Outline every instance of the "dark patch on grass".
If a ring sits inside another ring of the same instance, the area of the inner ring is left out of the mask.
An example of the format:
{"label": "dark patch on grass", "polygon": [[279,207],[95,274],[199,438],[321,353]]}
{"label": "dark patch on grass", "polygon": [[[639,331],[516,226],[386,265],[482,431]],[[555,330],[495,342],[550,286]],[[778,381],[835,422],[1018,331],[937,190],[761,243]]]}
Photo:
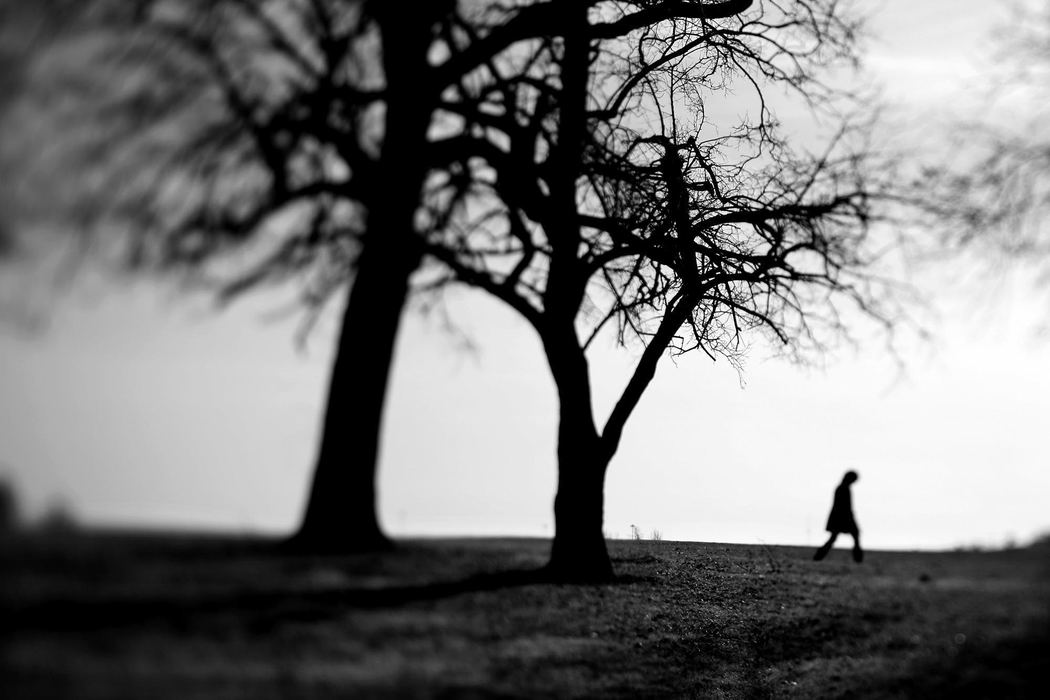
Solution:
{"label": "dark patch on grass", "polygon": [[957,644],[948,655],[913,664],[904,676],[888,682],[885,688],[886,693],[911,697],[1026,699],[1044,699],[1050,697],[1050,676],[1047,672],[1047,663],[1050,658],[1050,631],[1044,626],[1019,636]]}

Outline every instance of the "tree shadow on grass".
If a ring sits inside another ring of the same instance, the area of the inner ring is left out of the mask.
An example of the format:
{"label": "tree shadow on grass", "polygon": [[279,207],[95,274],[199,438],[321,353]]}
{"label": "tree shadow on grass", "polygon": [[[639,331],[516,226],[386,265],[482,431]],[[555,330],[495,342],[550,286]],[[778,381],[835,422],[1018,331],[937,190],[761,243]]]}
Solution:
{"label": "tree shadow on grass", "polygon": [[543,570],[519,570],[474,575],[458,580],[388,587],[351,587],[333,590],[294,590],[179,594],[174,583],[171,595],[133,596],[115,596],[99,599],[53,599],[3,611],[6,630],[70,631],[115,628],[152,623],[184,628],[213,616],[245,618],[260,621],[260,616],[274,620],[303,621],[328,619],[343,610],[387,608],[417,602],[545,582]]}
{"label": "tree shadow on grass", "polygon": [[[202,591],[180,592],[174,582],[169,595],[167,591],[146,596],[58,597],[21,606],[6,604],[0,612],[5,621],[4,634],[22,631],[67,632],[115,629],[148,625],[183,631],[219,624],[246,626],[256,633],[288,622],[315,622],[333,618],[345,611],[393,608],[409,604],[523,586],[557,584],[544,567],[474,574],[460,579],[391,586],[357,586],[320,590],[236,591]],[[610,583],[617,584],[636,583],[636,577],[624,576]]]}

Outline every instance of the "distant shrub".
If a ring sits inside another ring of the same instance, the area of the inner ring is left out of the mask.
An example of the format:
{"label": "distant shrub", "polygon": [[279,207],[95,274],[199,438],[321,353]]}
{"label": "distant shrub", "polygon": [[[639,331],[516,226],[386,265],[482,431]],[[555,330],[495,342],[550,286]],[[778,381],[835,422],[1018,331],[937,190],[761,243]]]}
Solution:
{"label": "distant shrub", "polygon": [[1035,537],[1028,545],[1030,548],[1043,549],[1050,549],[1050,530]]}
{"label": "distant shrub", "polygon": [[76,521],[69,507],[63,501],[56,501],[50,505],[47,511],[42,518],[39,524],[41,530],[50,534],[60,534],[72,532],[77,529]]}

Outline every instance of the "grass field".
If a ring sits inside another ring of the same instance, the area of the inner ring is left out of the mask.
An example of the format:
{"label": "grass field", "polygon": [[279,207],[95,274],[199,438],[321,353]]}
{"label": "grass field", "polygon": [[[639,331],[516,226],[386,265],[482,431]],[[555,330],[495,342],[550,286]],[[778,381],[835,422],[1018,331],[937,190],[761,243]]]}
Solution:
{"label": "grass field", "polygon": [[895,698],[1050,698],[1050,550],[1036,548],[984,553],[870,552],[862,565],[853,564],[846,550],[836,550],[823,562],[812,562],[809,548],[615,540],[609,546],[620,581],[605,585],[541,585],[520,574],[545,562],[546,541],[502,539],[407,541],[391,554],[320,558],[278,556],[267,541],[185,536],[69,534],[58,537],[8,537],[0,547],[0,635],[0,698],[660,698]]}

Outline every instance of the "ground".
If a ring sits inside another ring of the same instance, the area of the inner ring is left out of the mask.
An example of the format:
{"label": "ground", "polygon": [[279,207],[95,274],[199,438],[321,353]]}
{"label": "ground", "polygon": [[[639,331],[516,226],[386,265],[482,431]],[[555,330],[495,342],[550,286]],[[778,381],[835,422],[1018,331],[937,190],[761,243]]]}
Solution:
{"label": "ground", "polygon": [[619,581],[603,585],[538,584],[523,573],[543,564],[550,544],[540,539],[406,540],[391,554],[315,558],[280,554],[264,539],[70,532],[52,536],[7,536],[0,545],[0,698],[21,698],[763,698],[1050,697],[1050,682],[1042,667],[1050,656],[1050,549],[1034,548],[994,552],[873,552],[858,566],[842,548],[814,563],[811,548],[617,540],[609,544]]}

